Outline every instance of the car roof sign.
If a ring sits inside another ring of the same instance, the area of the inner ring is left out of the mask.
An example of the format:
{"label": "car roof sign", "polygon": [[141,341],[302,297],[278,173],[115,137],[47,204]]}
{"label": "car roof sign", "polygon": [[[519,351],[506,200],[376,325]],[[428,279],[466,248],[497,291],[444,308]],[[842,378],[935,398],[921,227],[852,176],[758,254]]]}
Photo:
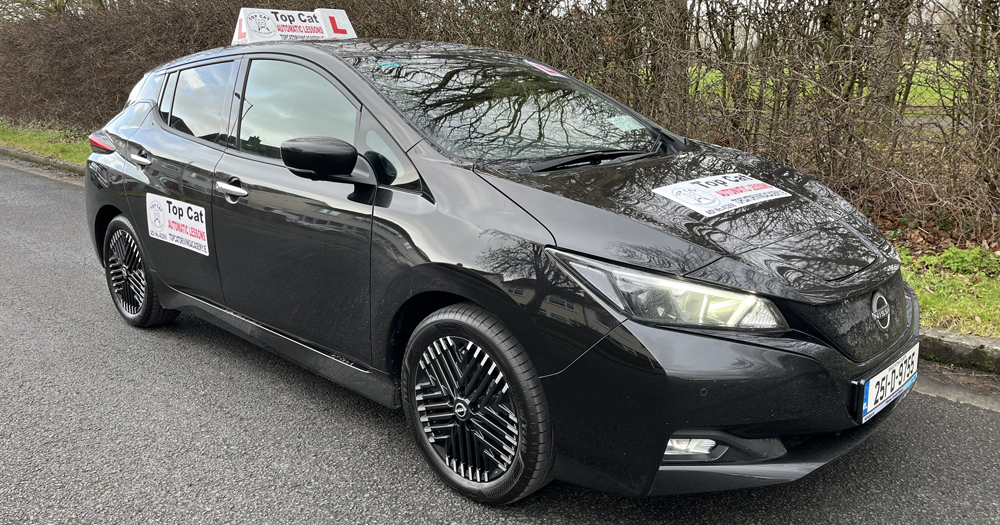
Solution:
{"label": "car roof sign", "polygon": [[345,11],[338,9],[318,9],[314,11],[296,11],[241,8],[231,45],[245,44],[254,42],[315,39],[345,39],[358,37]]}

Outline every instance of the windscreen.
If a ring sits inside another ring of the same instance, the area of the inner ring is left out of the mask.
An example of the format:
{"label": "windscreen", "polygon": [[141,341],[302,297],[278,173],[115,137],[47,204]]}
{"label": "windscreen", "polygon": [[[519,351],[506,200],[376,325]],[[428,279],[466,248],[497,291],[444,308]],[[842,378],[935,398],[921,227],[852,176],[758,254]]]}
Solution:
{"label": "windscreen", "polygon": [[356,67],[421,130],[441,147],[458,156],[479,161],[498,162],[546,159],[587,152],[617,150],[649,150],[653,145],[657,134],[631,116],[623,107],[584,85],[544,65],[516,58],[431,56],[410,56],[406,57],[359,57]]}

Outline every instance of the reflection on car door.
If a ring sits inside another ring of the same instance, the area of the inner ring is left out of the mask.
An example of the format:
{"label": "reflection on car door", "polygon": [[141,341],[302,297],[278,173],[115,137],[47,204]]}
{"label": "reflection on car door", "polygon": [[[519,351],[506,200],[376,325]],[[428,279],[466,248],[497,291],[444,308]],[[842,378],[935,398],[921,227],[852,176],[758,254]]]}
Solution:
{"label": "reflection on car door", "polygon": [[230,60],[169,72],[157,108],[129,139],[128,159],[137,168],[134,175],[126,181],[126,193],[140,239],[151,259],[150,263],[159,278],[174,289],[221,304],[223,300],[215,252],[211,203],[214,170],[224,151],[221,138],[228,126],[229,109],[238,63]]}
{"label": "reflection on car door", "polygon": [[249,61],[240,105],[233,102],[240,115],[236,146],[225,153],[216,171],[217,181],[229,184],[229,194],[217,189],[213,203],[220,273],[227,307],[258,322],[321,350],[365,363],[370,361],[369,306],[369,282],[371,221],[374,187],[335,182],[310,180],[293,175],[281,162],[280,144],[291,138],[325,136],[354,143],[359,109],[324,72],[289,58],[279,59],[257,57]]}

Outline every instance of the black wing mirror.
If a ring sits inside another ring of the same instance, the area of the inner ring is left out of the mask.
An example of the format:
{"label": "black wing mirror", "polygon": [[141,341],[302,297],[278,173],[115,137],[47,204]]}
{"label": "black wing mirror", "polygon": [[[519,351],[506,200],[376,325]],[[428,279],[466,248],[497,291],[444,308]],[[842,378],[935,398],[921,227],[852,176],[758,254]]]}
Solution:
{"label": "black wing mirror", "polygon": [[293,139],[283,142],[281,146],[281,156],[286,167],[295,175],[313,180],[322,180],[368,184],[376,184],[370,177],[352,176],[359,156],[355,148],[349,143],[342,140],[326,137],[308,137]]}

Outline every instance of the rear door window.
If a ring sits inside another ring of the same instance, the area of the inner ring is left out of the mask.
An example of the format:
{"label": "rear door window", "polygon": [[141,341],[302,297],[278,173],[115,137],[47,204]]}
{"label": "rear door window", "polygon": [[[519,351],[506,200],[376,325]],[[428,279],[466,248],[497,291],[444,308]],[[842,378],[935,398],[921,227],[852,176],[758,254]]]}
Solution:
{"label": "rear door window", "polygon": [[256,59],[251,62],[243,97],[239,136],[239,149],[243,152],[273,159],[281,159],[280,149],[282,142],[295,138],[314,137],[330,137],[354,143],[358,111],[352,102],[332,83],[317,72],[301,65],[278,60]]}
{"label": "rear door window", "polygon": [[179,131],[214,143],[224,133],[228,123],[228,94],[231,90],[230,81],[233,63],[225,62],[196,67],[180,71],[177,79],[175,92],[168,122],[169,126]]}

